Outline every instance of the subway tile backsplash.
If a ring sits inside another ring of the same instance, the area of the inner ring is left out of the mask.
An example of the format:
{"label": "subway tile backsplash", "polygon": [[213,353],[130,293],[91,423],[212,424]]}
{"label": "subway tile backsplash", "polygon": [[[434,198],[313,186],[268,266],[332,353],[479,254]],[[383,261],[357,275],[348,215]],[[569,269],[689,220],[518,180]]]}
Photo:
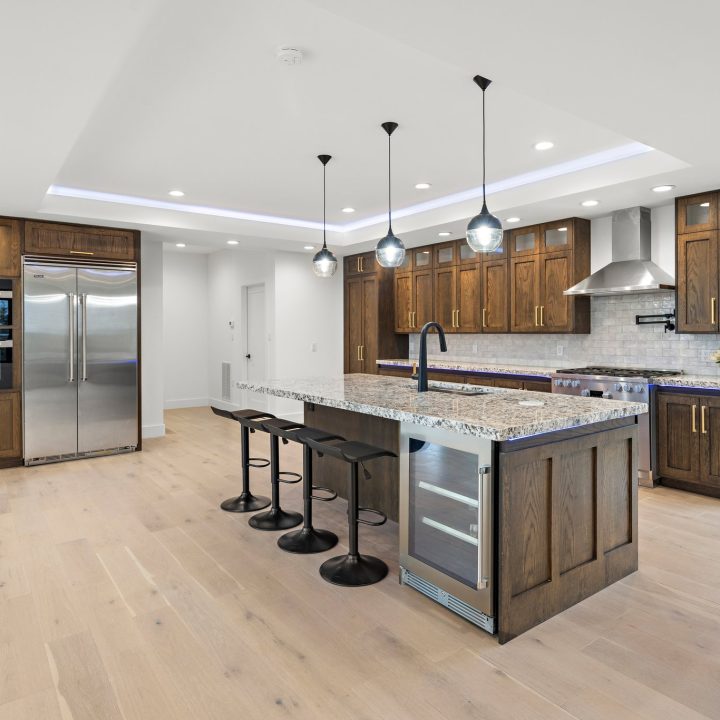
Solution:
{"label": "subway tile backsplash", "polygon": [[[720,376],[720,367],[712,359],[712,354],[720,348],[720,335],[689,335],[672,332],[665,333],[662,325],[635,325],[635,315],[671,313],[675,308],[675,293],[654,293],[650,294],[592,297],[592,331],[590,335],[535,335],[529,334],[447,335],[448,353],[440,353],[436,337],[430,336],[428,344],[428,357],[434,359],[487,362],[547,367],[577,367],[590,364],[684,370],[688,374]],[[419,334],[410,335],[410,357],[417,358]],[[562,355],[558,355],[558,346],[562,346]]]}

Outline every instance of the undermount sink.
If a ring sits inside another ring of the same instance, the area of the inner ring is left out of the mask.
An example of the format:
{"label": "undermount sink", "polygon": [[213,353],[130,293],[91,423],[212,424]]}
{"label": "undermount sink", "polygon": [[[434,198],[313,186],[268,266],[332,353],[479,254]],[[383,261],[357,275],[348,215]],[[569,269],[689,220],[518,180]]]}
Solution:
{"label": "undermount sink", "polygon": [[487,394],[493,392],[491,388],[487,387],[480,387],[468,389],[459,388],[431,387],[427,389],[430,392],[437,392],[456,395],[467,396],[475,396]]}

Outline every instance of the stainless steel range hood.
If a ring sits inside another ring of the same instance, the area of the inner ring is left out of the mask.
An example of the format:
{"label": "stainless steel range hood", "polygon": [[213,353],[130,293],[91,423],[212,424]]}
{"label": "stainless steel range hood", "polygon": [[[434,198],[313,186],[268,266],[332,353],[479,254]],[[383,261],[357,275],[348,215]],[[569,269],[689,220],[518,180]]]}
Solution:
{"label": "stainless steel range hood", "polygon": [[675,280],[651,260],[651,228],[650,209],[642,207],[633,207],[614,212],[612,216],[612,262],[564,292],[565,295],[606,295],[656,292],[675,289]]}

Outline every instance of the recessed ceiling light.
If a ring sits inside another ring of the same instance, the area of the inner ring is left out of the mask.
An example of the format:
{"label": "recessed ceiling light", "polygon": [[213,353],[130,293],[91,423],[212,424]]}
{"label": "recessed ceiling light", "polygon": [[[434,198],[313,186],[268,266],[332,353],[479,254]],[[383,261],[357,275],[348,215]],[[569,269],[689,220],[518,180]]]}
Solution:
{"label": "recessed ceiling light", "polygon": [[598,205],[599,201],[591,199],[580,202],[581,206],[586,207],[593,207]]}
{"label": "recessed ceiling light", "polygon": [[438,234],[438,236],[443,237],[447,237],[451,235],[451,232],[447,231],[440,231]]}
{"label": "recessed ceiling light", "polygon": [[178,189],[172,189],[174,190],[170,190],[168,194],[173,197],[184,197],[185,193],[182,190]]}
{"label": "recessed ceiling light", "polygon": [[226,241],[228,245],[238,245],[239,243],[239,241],[237,240],[231,239]]}
{"label": "recessed ceiling light", "polygon": [[676,187],[673,185],[660,185],[652,188],[652,191],[659,193],[669,192],[670,191]]}
{"label": "recessed ceiling light", "polygon": [[305,248],[303,249],[308,250],[313,250],[315,249],[314,246],[310,245],[307,245],[303,247]]}
{"label": "recessed ceiling light", "polygon": [[184,243],[175,243],[176,247],[181,248],[187,247],[186,246],[186,244]]}
{"label": "recessed ceiling light", "polygon": [[418,183],[415,185],[415,189],[422,190],[429,189],[431,186],[431,184],[426,182],[420,182],[422,183]]}
{"label": "recessed ceiling light", "polygon": [[540,141],[535,144],[534,147],[536,150],[541,151],[548,150],[554,147],[554,143],[550,141]]}
{"label": "recessed ceiling light", "polygon": [[342,210],[343,213],[353,213],[355,212],[355,208],[351,207],[346,207],[342,208]]}
{"label": "recessed ceiling light", "polygon": [[511,223],[516,223],[520,221],[520,218],[518,217],[508,217],[507,219],[506,217],[506,222]]}

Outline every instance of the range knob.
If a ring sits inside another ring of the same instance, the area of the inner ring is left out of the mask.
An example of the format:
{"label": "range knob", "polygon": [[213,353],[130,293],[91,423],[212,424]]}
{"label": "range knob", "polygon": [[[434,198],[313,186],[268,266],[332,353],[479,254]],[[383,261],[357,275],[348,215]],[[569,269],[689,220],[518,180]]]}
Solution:
{"label": "range knob", "polygon": [[640,384],[636,384],[634,387],[634,392],[639,393],[643,393],[644,391],[644,386]]}
{"label": "range knob", "polygon": [[571,383],[571,387],[576,388],[580,386],[580,381],[578,380],[572,380]]}
{"label": "range knob", "polygon": [[581,396],[585,397],[589,397],[590,395],[590,390],[586,388],[581,391]]}
{"label": "range knob", "polygon": [[562,385],[562,380],[560,379],[555,379],[555,386],[557,387],[561,387]]}
{"label": "range knob", "polygon": [[570,387],[571,385],[571,381],[569,380],[563,380],[563,386],[566,387]]}
{"label": "range knob", "polygon": [[614,388],[615,390],[619,392],[623,392],[623,388],[624,390],[622,383],[615,383]]}

